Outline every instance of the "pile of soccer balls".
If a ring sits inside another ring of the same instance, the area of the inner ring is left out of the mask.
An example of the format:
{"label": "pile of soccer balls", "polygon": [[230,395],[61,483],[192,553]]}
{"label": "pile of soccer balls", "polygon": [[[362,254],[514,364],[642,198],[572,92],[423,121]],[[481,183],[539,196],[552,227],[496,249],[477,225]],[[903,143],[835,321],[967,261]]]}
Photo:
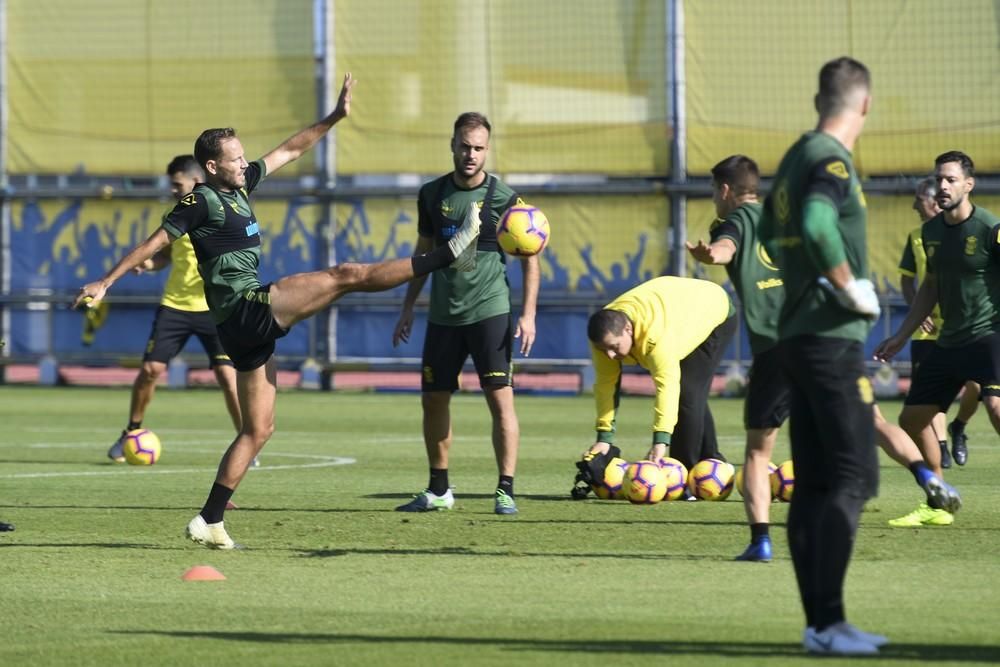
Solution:
{"label": "pile of soccer balls", "polygon": [[[636,504],[654,504],[664,500],[680,500],[692,496],[698,500],[719,501],[726,500],[735,486],[743,494],[743,469],[737,471],[732,464],[715,458],[698,461],[689,472],[679,460],[664,456],[657,461],[644,460],[630,463],[621,458],[615,457],[608,462],[602,479],[592,482],[591,488],[598,497],[604,499],[624,499]],[[794,486],[794,475],[791,461],[787,461],[778,466],[769,463],[772,500],[790,501]]]}

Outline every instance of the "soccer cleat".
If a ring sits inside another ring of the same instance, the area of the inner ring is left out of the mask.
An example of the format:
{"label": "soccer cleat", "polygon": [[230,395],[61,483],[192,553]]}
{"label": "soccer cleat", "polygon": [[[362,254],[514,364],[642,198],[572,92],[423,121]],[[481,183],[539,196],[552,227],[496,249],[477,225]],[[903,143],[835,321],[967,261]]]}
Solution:
{"label": "soccer cleat", "polygon": [[450,266],[459,271],[471,271],[475,269],[477,256],[477,242],[480,232],[481,223],[480,214],[481,206],[477,203],[473,203],[469,208],[465,221],[447,243],[455,258]]}
{"label": "soccer cleat", "polygon": [[872,644],[878,649],[890,643],[887,636],[866,632],[848,622],[843,621],[842,624],[845,630],[860,640]]}
{"label": "soccer cleat", "polygon": [[954,522],[954,515],[943,509],[935,509],[930,507],[925,503],[921,503],[918,508],[908,514],[896,519],[889,520],[888,524],[893,527],[945,526],[950,525]]}
{"label": "soccer cleat", "polygon": [[7,532],[14,531],[14,525],[3,522],[0,522],[0,532]]}
{"label": "soccer cleat", "polygon": [[949,452],[947,442],[939,442],[940,448],[941,468],[948,469],[952,467],[952,458]]}
{"label": "soccer cleat", "polygon": [[737,561],[758,562],[771,562],[773,554],[772,545],[770,538],[766,536],[757,541],[753,542],[748,546],[744,552],[733,559]]}
{"label": "soccer cleat", "polygon": [[107,455],[109,459],[116,463],[125,463],[126,461],[124,454],[124,440],[126,436],[126,431],[123,430],[122,433],[112,446],[108,450]]}
{"label": "soccer cleat", "polygon": [[923,487],[927,495],[927,505],[932,508],[944,510],[951,514],[957,512],[962,506],[962,501],[960,496],[956,489],[935,475],[930,475],[924,484]]}
{"label": "soccer cleat", "polygon": [[814,627],[806,627],[803,638],[803,646],[810,654],[825,655],[877,655],[879,651],[876,645],[863,639],[859,634],[866,635],[843,620],[820,631],[816,631]]}
{"label": "soccer cleat", "polygon": [[518,512],[514,498],[509,495],[501,489],[497,489],[496,492],[494,512],[499,515],[512,515]]}
{"label": "soccer cleat", "polygon": [[188,524],[185,531],[186,536],[191,540],[210,548],[224,550],[229,550],[241,548],[239,545],[235,544],[226,531],[222,521],[208,525],[200,514],[194,517]]}
{"label": "soccer cleat", "polygon": [[446,510],[451,509],[454,504],[454,498],[450,488],[443,495],[439,496],[433,493],[429,490],[425,490],[418,494],[409,502],[395,508],[396,511],[407,512],[424,512]]}
{"label": "soccer cleat", "polygon": [[956,435],[953,428],[954,422],[948,425],[948,433],[952,441],[952,454],[955,463],[959,466],[965,466],[968,458],[967,435],[963,432]]}

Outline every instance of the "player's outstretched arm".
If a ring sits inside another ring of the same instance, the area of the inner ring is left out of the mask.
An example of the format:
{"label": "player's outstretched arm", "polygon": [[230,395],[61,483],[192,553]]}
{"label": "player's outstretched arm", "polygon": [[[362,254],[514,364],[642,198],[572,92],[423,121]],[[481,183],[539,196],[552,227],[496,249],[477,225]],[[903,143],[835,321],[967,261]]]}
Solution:
{"label": "player's outstretched arm", "polygon": [[350,109],[352,88],[356,82],[350,73],[347,73],[334,110],[324,118],[287,139],[281,144],[263,157],[266,167],[266,171],[269,176],[285,165],[297,159],[304,153],[310,149],[338,122],[349,115]]}
{"label": "player's outstretched arm", "polygon": [[732,259],[736,251],[736,245],[729,238],[724,238],[707,245],[703,240],[699,239],[697,244],[693,245],[689,242],[685,242],[686,247],[694,259],[702,263],[713,265],[724,265],[729,263]]}
{"label": "player's outstretched arm", "polygon": [[159,251],[170,244],[171,240],[169,234],[161,227],[154,232],[148,239],[132,250],[115,265],[103,278],[85,285],[81,288],[72,305],[74,309],[84,302],[89,307],[95,307],[103,298],[107,290],[122,276],[152,257]]}
{"label": "player's outstretched arm", "polygon": [[886,362],[893,358],[905,345],[916,330],[929,316],[938,300],[936,284],[932,276],[919,286],[908,314],[895,333],[877,346],[873,355],[876,360]]}

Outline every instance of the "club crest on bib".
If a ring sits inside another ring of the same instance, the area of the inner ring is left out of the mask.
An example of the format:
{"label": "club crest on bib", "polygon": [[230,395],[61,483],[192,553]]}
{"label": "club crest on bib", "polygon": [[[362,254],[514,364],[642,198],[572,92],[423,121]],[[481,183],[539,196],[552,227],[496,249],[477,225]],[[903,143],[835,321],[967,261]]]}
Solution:
{"label": "club crest on bib", "polygon": [[974,236],[968,236],[965,240],[965,255],[971,256],[975,254],[977,249],[977,238]]}

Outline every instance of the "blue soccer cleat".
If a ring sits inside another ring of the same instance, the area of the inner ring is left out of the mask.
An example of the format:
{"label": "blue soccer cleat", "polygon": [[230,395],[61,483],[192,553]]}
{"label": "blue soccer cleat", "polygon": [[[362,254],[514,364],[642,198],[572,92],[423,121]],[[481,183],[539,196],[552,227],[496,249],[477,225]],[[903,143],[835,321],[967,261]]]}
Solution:
{"label": "blue soccer cleat", "polygon": [[771,562],[773,555],[772,544],[770,538],[766,536],[751,543],[744,552],[737,556],[734,560],[738,561],[759,562]]}

